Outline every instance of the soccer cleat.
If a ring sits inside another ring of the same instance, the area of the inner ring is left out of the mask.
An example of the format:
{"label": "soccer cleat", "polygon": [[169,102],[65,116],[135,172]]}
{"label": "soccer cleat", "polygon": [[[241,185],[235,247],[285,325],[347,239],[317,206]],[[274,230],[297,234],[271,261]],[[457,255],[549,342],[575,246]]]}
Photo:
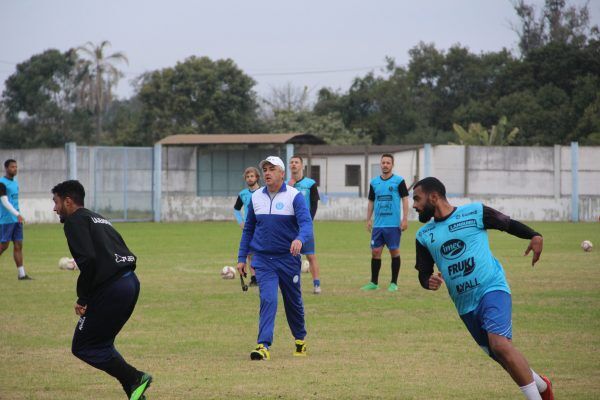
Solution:
{"label": "soccer cleat", "polygon": [[144,393],[149,387],[153,379],[151,375],[144,372],[140,379],[139,383],[133,386],[131,392],[130,400],[141,400],[145,399]]}
{"label": "soccer cleat", "polygon": [[250,353],[250,356],[251,360],[270,360],[270,353],[267,347],[266,347],[262,344],[258,344],[254,350]]}
{"label": "soccer cleat", "polygon": [[398,287],[397,284],[392,282],[388,287],[387,291],[392,292],[398,291]]}
{"label": "soccer cleat", "polygon": [[33,278],[29,277],[31,276],[25,275],[21,277],[18,277],[18,280],[33,280]]}
{"label": "soccer cleat", "polygon": [[378,284],[372,283],[374,282],[369,282],[368,284],[361,287],[361,290],[368,291],[376,290],[380,288],[379,287]]}
{"label": "soccer cleat", "polygon": [[554,398],[552,388],[552,384],[550,380],[545,376],[541,375],[540,377],[545,381],[547,385],[547,389],[544,392],[540,393],[542,400],[554,400]]}
{"label": "soccer cleat", "polygon": [[313,290],[313,294],[321,294],[321,290],[320,285],[316,285]]}
{"label": "soccer cleat", "polygon": [[249,284],[250,287],[254,287],[258,286],[257,279],[256,281],[256,276],[252,276]]}
{"label": "soccer cleat", "polygon": [[295,350],[293,354],[295,356],[306,356],[307,354],[306,344],[304,340],[295,340]]}

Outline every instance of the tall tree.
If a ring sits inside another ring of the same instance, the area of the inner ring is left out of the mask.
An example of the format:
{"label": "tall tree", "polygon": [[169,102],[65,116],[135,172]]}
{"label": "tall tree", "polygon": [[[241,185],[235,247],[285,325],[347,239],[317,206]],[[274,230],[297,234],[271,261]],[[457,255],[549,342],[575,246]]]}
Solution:
{"label": "tall tree", "polygon": [[323,139],[326,143],[340,145],[367,144],[371,143],[371,138],[358,130],[350,131],[344,124],[339,114],[334,112],[324,115],[318,115],[309,111],[292,111],[282,110],[276,112],[272,118],[266,121],[267,129],[272,132],[276,133],[287,132],[299,132],[310,133]]}
{"label": "tall tree", "polygon": [[96,134],[96,139],[99,143],[102,130],[102,121],[103,115],[110,104],[112,100],[112,90],[118,83],[123,74],[114,64],[122,62],[128,64],[128,60],[126,56],[123,52],[116,52],[108,55],[107,50],[111,45],[109,41],[104,40],[98,46],[90,41],[76,49],[84,57],[84,61],[79,63],[79,67],[86,80],[86,85],[83,86],[83,101],[93,112],[95,116]]}
{"label": "tall tree", "polygon": [[5,146],[17,147],[48,146],[61,145],[70,140],[85,139],[82,132],[86,130],[89,119],[86,112],[78,108],[76,97],[77,88],[80,83],[75,67],[77,62],[76,52],[72,50],[62,53],[54,48],[35,55],[16,66],[16,71],[6,81],[2,98],[5,120],[0,133],[0,141]]}
{"label": "tall tree", "polygon": [[589,2],[580,7],[574,6],[568,6],[566,0],[546,0],[542,10],[537,14],[535,6],[529,4],[524,0],[519,0],[512,3],[520,21],[520,25],[513,27],[519,36],[519,46],[521,53],[525,55],[550,43],[566,44],[581,47],[585,45],[589,39],[598,38],[599,30],[597,25],[590,25]]}
{"label": "tall tree", "polygon": [[141,123],[140,130],[146,134],[144,141],[151,143],[169,134],[182,133],[219,133],[250,132],[254,131],[257,123],[257,108],[256,95],[252,89],[255,84],[254,80],[237,67],[235,63],[229,59],[214,61],[207,57],[196,58],[192,56],[174,67],[148,73],[142,77],[138,97],[141,103]]}
{"label": "tall tree", "polygon": [[310,110],[310,93],[307,86],[302,87],[304,88],[296,87],[290,82],[288,82],[284,85],[279,87],[272,87],[269,95],[261,99],[263,113],[268,116],[280,111],[293,112],[304,112]]}

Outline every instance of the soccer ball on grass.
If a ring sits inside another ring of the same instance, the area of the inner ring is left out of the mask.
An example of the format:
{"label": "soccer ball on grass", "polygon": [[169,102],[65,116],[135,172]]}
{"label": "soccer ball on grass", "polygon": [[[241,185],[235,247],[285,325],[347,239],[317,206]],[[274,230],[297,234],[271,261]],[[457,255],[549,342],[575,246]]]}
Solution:
{"label": "soccer ball on grass", "polygon": [[310,264],[308,260],[304,260],[302,263],[301,270],[304,273],[308,273],[310,269]]}
{"label": "soccer ball on grass", "polygon": [[222,279],[234,279],[235,277],[235,269],[231,266],[224,266],[221,271],[221,275]]}
{"label": "soccer ball on grass", "polygon": [[592,242],[588,240],[584,240],[581,244],[581,248],[586,252],[591,252],[593,247],[593,246]]}
{"label": "soccer ball on grass", "polygon": [[59,268],[65,270],[77,270],[78,268],[76,263],[74,259],[67,257],[63,257],[59,259],[58,264]]}

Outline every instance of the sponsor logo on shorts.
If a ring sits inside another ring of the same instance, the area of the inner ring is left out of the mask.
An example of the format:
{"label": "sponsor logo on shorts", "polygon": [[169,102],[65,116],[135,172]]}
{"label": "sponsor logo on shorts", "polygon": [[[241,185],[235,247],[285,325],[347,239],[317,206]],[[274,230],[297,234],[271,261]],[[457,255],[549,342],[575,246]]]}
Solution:
{"label": "sponsor logo on shorts", "polygon": [[462,255],[466,250],[466,243],[459,239],[452,239],[443,243],[440,250],[442,255],[445,259],[452,260],[456,259]]}
{"label": "sponsor logo on shorts", "polygon": [[81,317],[80,318],[78,324],[79,324],[78,329],[78,330],[82,331],[83,329],[86,318],[85,316]]}
{"label": "sponsor logo on shorts", "polygon": [[293,279],[293,283],[298,283],[299,281],[299,277],[298,275],[294,275]]}
{"label": "sponsor logo on shorts", "polygon": [[453,232],[471,227],[476,227],[477,223],[475,219],[470,219],[458,222],[448,225],[449,232]]}

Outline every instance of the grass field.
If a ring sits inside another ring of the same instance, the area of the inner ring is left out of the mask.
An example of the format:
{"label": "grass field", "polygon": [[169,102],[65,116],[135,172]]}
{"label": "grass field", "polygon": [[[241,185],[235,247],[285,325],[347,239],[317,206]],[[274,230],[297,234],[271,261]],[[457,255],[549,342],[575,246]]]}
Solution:
{"label": "grass field", "polygon": [[[223,265],[234,265],[240,231],[233,222],[173,224],[132,223],[115,225],[139,259],[137,272],[143,288],[135,312],[118,338],[117,347],[130,363],[154,375],[155,380],[147,399],[521,399],[518,388],[498,365],[488,359],[467,334],[445,290],[430,293],[419,286],[414,267],[414,234],[420,224],[413,222],[402,241],[402,266],[398,293],[364,293],[357,289],[369,280],[369,237],[362,223],[316,222],[317,250],[322,268],[322,296],[313,295],[309,274],[303,275],[309,357],[301,359],[292,357],[293,342],[280,304],[270,362],[251,362],[248,357],[257,336],[258,290],[242,293],[238,280],[224,282],[218,274]],[[505,268],[513,293],[514,344],[525,354],[534,369],[552,378],[557,399],[599,399],[600,395],[600,224],[532,223],[546,238],[541,262],[532,270],[529,257],[522,257],[527,242],[499,232],[490,232],[492,249]],[[73,312],[77,273],[57,269],[57,259],[69,254],[60,224],[26,226],[25,254],[27,270],[36,280],[18,283],[10,249],[0,259],[0,399],[124,399],[117,381],[77,360],[70,352],[70,342],[77,319]],[[598,247],[586,254],[578,246],[583,239],[590,239]],[[389,255],[383,259],[381,282],[389,280]]]}

